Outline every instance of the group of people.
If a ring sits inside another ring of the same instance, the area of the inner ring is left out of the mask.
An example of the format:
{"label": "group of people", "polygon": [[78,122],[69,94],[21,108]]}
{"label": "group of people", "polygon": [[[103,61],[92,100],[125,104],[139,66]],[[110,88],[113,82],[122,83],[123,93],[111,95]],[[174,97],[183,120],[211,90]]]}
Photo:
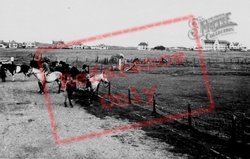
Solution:
{"label": "group of people", "polygon": [[[61,70],[57,70],[56,68],[60,65],[58,61],[51,62],[48,60],[44,60],[42,63],[42,70],[45,76],[45,78],[51,74],[51,72],[57,71],[61,72]],[[82,70],[83,71],[79,72],[85,75],[87,79],[86,88],[90,88],[91,86],[91,84],[89,80],[90,78],[89,72],[87,68],[89,67],[85,64],[83,64],[82,66]],[[0,60],[0,77],[2,80],[2,82],[6,82],[6,77],[7,77],[6,75],[7,69],[4,67],[2,62]],[[69,67],[68,63],[67,65],[66,63],[66,67]],[[52,64],[52,65],[49,64],[53,63]]]}
{"label": "group of people", "polygon": [[[50,75],[51,72],[56,71],[60,71],[55,68],[58,68],[56,67],[60,65],[58,61],[55,61],[55,62],[50,68],[49,63],[49,62],[45,60],[46,61],[43,61],[42,65],[42,69],[44,73],[45,77]],[[83,64],[82,67],[82,71],[80,73],[85,75],[87,80],[86,85],[86,89],[91,87],[90,78],[89,70],[87,68],[89,67],[85,64]],[[69,65],[65,63],[66,67],[68,67],[69,69]]]}

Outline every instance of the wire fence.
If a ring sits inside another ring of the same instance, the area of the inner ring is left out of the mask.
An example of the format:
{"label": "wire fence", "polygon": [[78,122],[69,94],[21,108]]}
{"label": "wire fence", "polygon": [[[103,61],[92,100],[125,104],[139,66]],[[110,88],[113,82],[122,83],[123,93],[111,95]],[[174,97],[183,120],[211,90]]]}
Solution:
{"label": "wire fence", "polygon": [[[192,121],[191,126],[195,129],[200,131],[201,132],[220,138],[220,139],[229,141],[233,140],[237,142],[242,142],[243,134],[244,128],[243,130],[243,125],[242,121],[244,120],[245,116],[245,114],[241,112],[235,112],[232,114],[225,114],[227,113],[220,114],[216,111],[212,116],[208,115],[202,115],[202,117],[198,116],[193,116],[191,117]],[[118,88],[114,87],[111,83],[111,85],[108,91],[106,87],[100,87],[99,92],[99,96],[103,96],[106,94],[113,94],[114,98],[116,99],[114,104],[116,105],[123,104],[128,104],[127,101],[136,99],[133,97],[135,96],[130,96],[129,89],[123,88]],[[241,59],[237,58],[233,59],[220,59],[216,59],[208,60],[207,58],[206,62],[215,63],[227,63],[232,64],[230,63],[239,64],[250,64],[250,60],[248,59]],[[198,64],[198,60],[194,59],[188,59],[185,64],[191,64],[192,65],[197,62]],[[108,59],[105,59],[101,60],[95,61],[103,64],[107,64]],[[124,96],[118,100],[117,95],[119,94],[123,94]],[[154,110],[153,107],[148,107],[144,107],[144,109]],[[188,124],[188,120],[184,119],[180,121]],[[157,111],[161,111],[161,110],[157,108],[156,107]],[[152,105],[153,106],[153,102]]]}

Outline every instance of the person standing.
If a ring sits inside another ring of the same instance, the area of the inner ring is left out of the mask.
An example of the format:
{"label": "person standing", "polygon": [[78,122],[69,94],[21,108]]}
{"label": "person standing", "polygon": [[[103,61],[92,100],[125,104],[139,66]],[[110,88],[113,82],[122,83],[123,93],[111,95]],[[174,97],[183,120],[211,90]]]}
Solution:
{"label": "person standing", "polygon": [[91,86],[90,78],[89,71],[87,69],[87,65],[85,64],[83,64],[82,69],[83,69],[82,73],[86,76],[87,81],[85,89],[86,89],[90,90]]}
{"label": "person standing", "polygon": [[3,67],[2,62],[0,62],[0,77],[2,78],[2,82],[6,82],[5,77],[6,79],[6,73],[7,69]]}

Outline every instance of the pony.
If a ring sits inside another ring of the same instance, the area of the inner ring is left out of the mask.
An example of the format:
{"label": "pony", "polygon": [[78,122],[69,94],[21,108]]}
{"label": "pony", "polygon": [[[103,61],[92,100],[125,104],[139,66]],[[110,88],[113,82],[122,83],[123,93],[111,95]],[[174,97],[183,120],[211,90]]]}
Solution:
{"label": "pony", "polygon": [[59,87],[58,92],[56,93],[60,93],[61,87],[61,79],[62,73],[57,71],[55,71],[46,76],[44,74],[41,70],[33,67],[31,67],[28,72],[27,75],[29,78],[32,74],[36,77],[38,81],[39,89],[40,87],[39,93],[44,94],[44,87],[46,83],[51,83],[55,81],[56,81]]}
{"label": "pony", "polygon": [[25,64],[19,65],[17,65],[13,63],[6,63],[8,64],[3,64],[2,66],[7,69],[12,76],[12,80],[14,83],[15,79],[15,74],[18,73],[16,74],[23,73],[24,75],[24,76],[22,80],[23,82],[25,78],[26,80],[27,78],[27,73],[30,68],[31,67]]}
{"label": "pony", "polygon": [[[89,89],[87,89],[89,91],[90,103],[92,103],[92,99],[94,95],[95,95],[100,83],[101,82],[107,85],[105,86],[107,87],[109,82],[105,73],[103,72],[98,74],[97,74],[91,77],[89,80],[91,84],[91,88]],[[71,81],[66,83],[66,90],[65,95],[64,106],[67,107],[67,98],[71,107],[72,109],[73,107],[72,101],[71,103],[73,93],[78,89],[79,91],[83,83],[77,80],[75,81]],[[84,89],[85,92],[87,90],[85,89]]]}

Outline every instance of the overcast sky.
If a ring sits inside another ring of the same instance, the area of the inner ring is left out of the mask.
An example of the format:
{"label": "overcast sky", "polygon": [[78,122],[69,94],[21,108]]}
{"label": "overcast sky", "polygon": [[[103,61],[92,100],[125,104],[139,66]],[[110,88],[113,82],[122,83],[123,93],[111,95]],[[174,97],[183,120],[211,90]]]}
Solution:
{"label": "overcast sky", "polygon": [[[219,37],[220,40],[237,41],[250,48],[250,24],[249,20],[250,12],[250,0],[171,0],[81,0],[0,0],[0,39],[5,41],[14,40],[18,42],[37,41],[39,42],[52,43],[52,40],[62,40],[66,42],[83,39],[92,36],[129,28],[183,16],[192,15],[206,19],[224,13],[231,12],[230,20],[238,24],[235,27],[235,34],[231,34]],[[188,24],[188,20],[178,23],[157,27],[133,33],[125,34],[118,36],[96,41],[89,43],[85,45],[105,44],[109,45],[130,46],[136,46],[141,42],[148,42],[149,46],[163,45],[166,46],[195,46],[195,41],[188,38],[188,31],[191,29]]]}

